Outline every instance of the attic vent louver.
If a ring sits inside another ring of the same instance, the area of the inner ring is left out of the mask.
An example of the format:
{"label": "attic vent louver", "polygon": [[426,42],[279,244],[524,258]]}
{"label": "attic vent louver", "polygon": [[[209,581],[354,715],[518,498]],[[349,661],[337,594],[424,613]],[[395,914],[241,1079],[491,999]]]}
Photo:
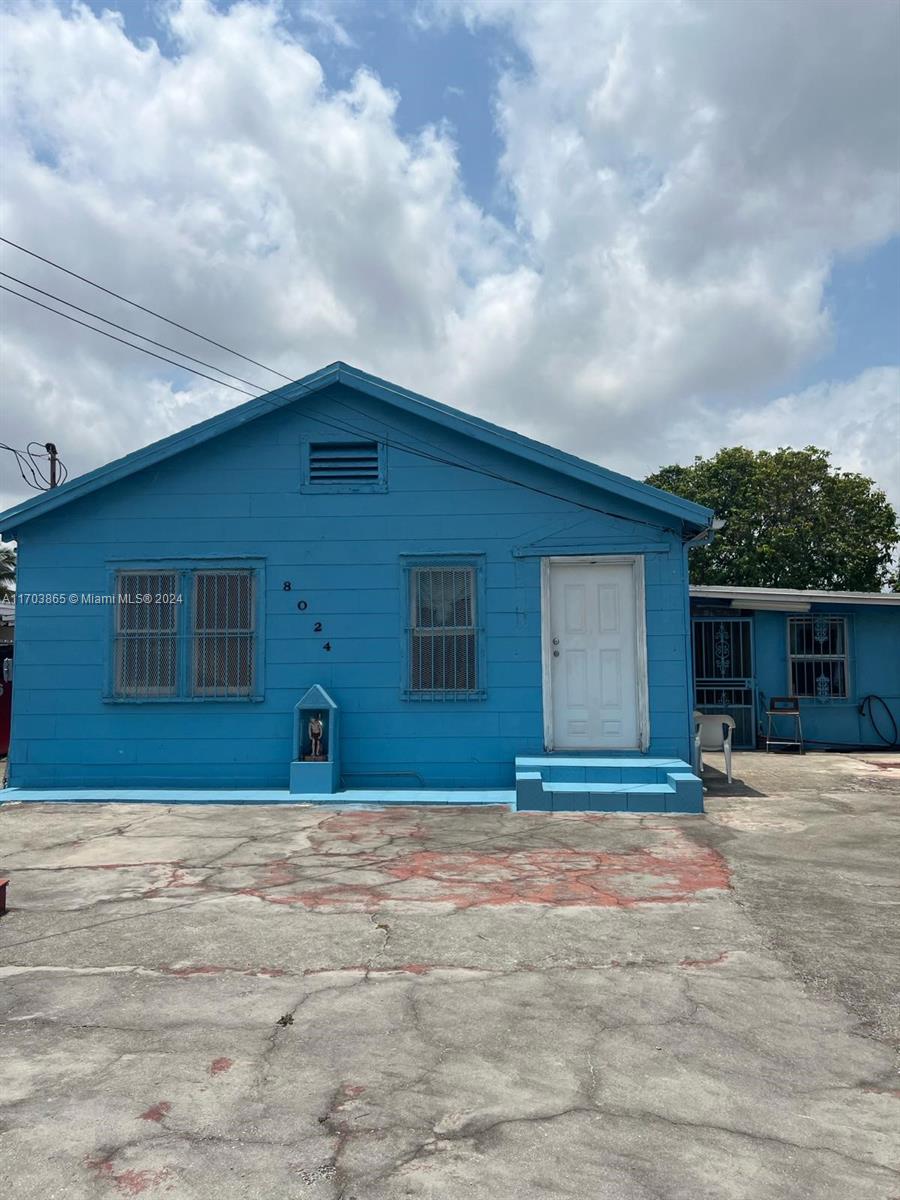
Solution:
{"label": "attic vent louver", "polygon": [[312,443],[309,449],[309,483],[314,484],[331,484],[378,483],[380,476],[379,449],[376,442],[347,442],[343,443]]}

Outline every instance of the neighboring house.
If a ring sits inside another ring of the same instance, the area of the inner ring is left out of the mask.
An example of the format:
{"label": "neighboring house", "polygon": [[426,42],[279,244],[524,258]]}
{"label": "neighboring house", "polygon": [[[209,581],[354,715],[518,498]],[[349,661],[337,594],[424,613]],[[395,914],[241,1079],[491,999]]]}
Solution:
{"label": "neighboring house", "polygon": [[[799,700],[804,738],[810,749],[880,747],[897,741],[900,724],[900,594],[701,586],[690,588],[692,616],[697,707],[706,712],[727,712],[736,719],[734,745],[747,748],[761,744],[768,724],[765,714],[772,697],[796,696]],[[783,719],[776,728],[786,731],[792,723]]]}
{"label": "neighboring house", "polygon": [[9,751],[11,724],[13,638],[15,619],[15,601],[0,601],[0,756],[5,756]]}
{"label": "neighboring house", "polygon": [[[340,778],[348,788],[513,788],[517,758],[564,751],[617,759],[604,778],[650,783],[691,759],[693,706],[686,545],[708,535],[711,511],[337,363],[32,499],[0,517],[4,537],[18,540],[17,644],[10,784],[22,788],[77,787],[286,788],[294,757],[294,706],[314,684],[326,689],[340,713]],[[557,756],[554,779],[585,781],[582,759],[570,768]],[[584,788],[557,807],[590,807],[590,793]]]}

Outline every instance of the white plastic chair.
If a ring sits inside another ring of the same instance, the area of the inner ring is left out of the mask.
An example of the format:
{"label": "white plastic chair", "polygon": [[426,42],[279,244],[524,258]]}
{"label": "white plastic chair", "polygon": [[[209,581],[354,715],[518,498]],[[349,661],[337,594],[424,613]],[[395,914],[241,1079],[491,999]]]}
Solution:
{"label": "white plastic chair", "polygon": [[695,711],[693,715],[695,726],[694,754],[695,758],[695,770],[698,775],[703,772],[702,750],[724,751],[727,779],[728,783],[732,784],[732,734],[735,727],[735,719],[727,714],[708,714]]}

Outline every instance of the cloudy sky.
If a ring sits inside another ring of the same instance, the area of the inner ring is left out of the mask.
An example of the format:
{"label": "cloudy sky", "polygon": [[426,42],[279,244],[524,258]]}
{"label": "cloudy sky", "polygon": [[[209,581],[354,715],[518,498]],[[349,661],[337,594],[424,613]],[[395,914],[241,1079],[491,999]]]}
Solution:
{"label": "cloudy sky", "polygon": [[[825,445],[838,465],[871,474],[900,506],[900,84],[900,5],[894,0],[691,1],[443,0],[280,4],[145,0],[82,4],[5,0],[2,10],[2,136],[0,234],[296,378],[337,358],[636,476],[729,445]],[[0,379],[4,442],[56,441],[73,475],[245,399],[231,390],[178,371],[0,291],[4,341]],[[227,356],[0,243],[0,270],[270,388],[278,376]],[[1,506],[27,495],[9,455],[2,455]]]}

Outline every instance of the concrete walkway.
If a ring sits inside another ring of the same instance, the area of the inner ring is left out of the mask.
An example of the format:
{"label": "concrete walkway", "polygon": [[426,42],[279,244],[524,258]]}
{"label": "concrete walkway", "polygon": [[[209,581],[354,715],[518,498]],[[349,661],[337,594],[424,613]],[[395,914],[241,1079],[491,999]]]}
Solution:
{"label": "concrete walkway", "polygon": [[733,789],[710,771],[706,817],[516,814],[499,807],[334,812],[318,807],[191,807],[33,804],[0,806],[0,870],[11,878],[8,913],[0,922],[1,1158],[17,1199],[121,1196],[285,1200],[540,1200],[892,1200],[900,1195],[897,1138],[900,1084],[892,1073],[892,1040],[897,1038],[897,880],[900,756],[738,756]]}

